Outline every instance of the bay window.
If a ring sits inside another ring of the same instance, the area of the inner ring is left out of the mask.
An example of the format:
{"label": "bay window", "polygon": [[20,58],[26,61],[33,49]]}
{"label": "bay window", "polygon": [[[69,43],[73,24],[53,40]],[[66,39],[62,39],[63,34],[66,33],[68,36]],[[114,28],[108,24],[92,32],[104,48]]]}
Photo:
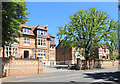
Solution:
{"label": "bay window", "polygon": [[44,60],[45,58],[45,50],[38,50],[38,57],[43,57]]}
{"label": "bay window", "polygon": [[45,46],[45,39],[43,39],[39,38],[38,41],[38,45],[41,46]]}

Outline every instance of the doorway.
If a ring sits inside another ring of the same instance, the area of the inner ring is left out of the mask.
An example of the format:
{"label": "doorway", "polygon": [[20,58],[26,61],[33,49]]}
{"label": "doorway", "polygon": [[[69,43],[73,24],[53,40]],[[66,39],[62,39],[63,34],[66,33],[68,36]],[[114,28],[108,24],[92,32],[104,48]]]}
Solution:
{"label": "doorway", "polygon": [[29,58],[29,51],[24,51],[24,58]]}

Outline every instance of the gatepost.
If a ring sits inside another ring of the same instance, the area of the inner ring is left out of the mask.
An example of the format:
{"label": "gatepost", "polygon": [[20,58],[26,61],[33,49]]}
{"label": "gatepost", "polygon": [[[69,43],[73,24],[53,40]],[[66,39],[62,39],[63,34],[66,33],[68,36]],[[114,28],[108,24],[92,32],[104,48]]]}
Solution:
{"label": "gatepost", "polygon": [[42,69],[42,57],[37,57],[38,59],[38,75]]}

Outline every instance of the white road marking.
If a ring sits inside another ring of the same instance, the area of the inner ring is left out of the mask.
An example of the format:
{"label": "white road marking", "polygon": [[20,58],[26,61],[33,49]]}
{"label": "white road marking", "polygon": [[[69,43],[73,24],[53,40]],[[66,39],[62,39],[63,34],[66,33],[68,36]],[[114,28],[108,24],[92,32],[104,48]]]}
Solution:
{"label": "white road marking", "polygon": [[92,81],[95,82],[104,82],[104,80],[103,79],[99,79],[99,80]]}
{"label": "white road marking", "polygon": [[97,80],[93,81],[94,82],[113,82],[111,81],[106,81],[102,79]]}

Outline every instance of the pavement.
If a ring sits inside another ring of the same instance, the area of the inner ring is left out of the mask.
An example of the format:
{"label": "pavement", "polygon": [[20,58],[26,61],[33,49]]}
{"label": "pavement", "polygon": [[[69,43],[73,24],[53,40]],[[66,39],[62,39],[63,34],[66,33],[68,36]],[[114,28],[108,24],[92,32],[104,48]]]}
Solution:
{"label": "pavement", "polygon": [[12,77],[8,77],[1,80],[4,82],[94,82],[92,83],[97,82],[110,82],[114,83],[113,82],[115,83],[120,82],[120,72],[118,72],[118,68],[108,68],[104,69],[100,69],[86,70],[61,70],[61,71],[59,70],[54,72],[44,73],[46,72],[36,75],[26,76]]}

